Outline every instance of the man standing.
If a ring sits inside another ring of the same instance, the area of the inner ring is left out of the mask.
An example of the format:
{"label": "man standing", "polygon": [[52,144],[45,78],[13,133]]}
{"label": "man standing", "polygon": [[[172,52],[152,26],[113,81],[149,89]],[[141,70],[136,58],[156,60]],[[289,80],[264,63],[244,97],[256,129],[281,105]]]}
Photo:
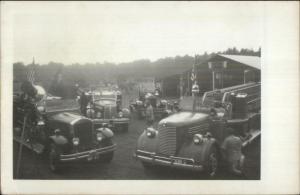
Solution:
{"label": "man standing", "polygon": [[84,90],[81,94],[80,101],[80,108],[82,115],[86,116],[87,112],[86,114],[87,110],[88,100],[87,95],[86,97]]}
{"label": "man standing", "polygon": [[237,175],[241,175],[242,173],[242,168],[244,159],[244,155],[242,153],[242,141],[240,137],[238,137],[236,130],[232,129],[233,128],[228,128],[228,131],[229,135],[224,141],[222,145],[222,151],[224,158],[227,162],[229,167],[230,172],[231,172]]}
{"label": "man standing", "polygon": [[145,112],[146,116],[146,122],[147,126],[152,126],[154,122],[154,113],[152,105],[151,105],[149,100],[146,100],[146,114]]}

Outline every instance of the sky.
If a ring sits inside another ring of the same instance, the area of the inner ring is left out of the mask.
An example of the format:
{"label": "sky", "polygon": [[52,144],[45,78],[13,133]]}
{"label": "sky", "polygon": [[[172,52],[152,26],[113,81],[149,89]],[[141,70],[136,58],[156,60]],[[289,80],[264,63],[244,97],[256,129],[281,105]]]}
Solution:
{"label": "sky", "polygon": [[128,62],[140,59],[149,59],[153,61],[165,57],[201,54],[205,52],[212,52],[223,51],[230,47],[257,49],[262,46],[264,14],[264,7],[262,2],[19,2],[6,5],[10,13],[11,28],[13,43],[13,58],[15,62],[20,61],[26,64],[31,62],[33,57],[38,64],[45,64],[51,61],[67,64],[78,63]]}

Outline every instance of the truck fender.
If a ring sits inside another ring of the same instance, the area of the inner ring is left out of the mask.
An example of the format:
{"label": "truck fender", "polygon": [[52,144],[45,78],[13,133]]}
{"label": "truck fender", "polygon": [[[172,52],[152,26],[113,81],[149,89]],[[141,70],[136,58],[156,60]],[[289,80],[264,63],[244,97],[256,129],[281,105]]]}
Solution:
{"label": "truck fender", "polygon": [[55,143],[57,145],[64,145],[68,143],[68,141],[64,136],[60,135],[53,135],[48,138]]}
{"label": "truck fender", "polygon": [[194,159],[198,162],[202,164],[204,164],[205,163],[207,159],[211,149],[213,148],[211,147],[217,147],[217,149],[218,149],[216,140],[213,138],[211,138],[204,141],[204,142],[198,145],[193,143],[191,143],[191,147],[193,151],[194,149]]}
{"label": "truck fender", "polygon": [[141,150],[149,152],[155,152],[156,150],[157,144],[157,140],[158,140],[157,136],[149,138],[146,134],[145,130],[140,136],[138,139],[137,144],[136,150],[137,148],[137,150]]}
{"label": "truck fender", "polygon": [[99,130],[104,136],[108,138],[112,138],[114,135],[114,133],[112,132],[113,131],[108,128],[100,128]]}
{"label": "truck fender", "polygon": [[216,147],[217,150],[219,150],[219,148],[217,144],[216,139],[212,138],[210,138],[206,143],[205,141],[204,154],[203,159],[205,160],[207,159],[210,152],[213,147]]}

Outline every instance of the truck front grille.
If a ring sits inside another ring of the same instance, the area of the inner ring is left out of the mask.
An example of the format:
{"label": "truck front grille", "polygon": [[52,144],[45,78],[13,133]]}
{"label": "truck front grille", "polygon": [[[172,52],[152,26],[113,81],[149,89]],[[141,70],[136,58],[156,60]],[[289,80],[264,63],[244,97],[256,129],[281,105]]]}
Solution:
{"label": "truck front grille", "polygon": [[79,147],[83,152],[83,150],[90,149],[93,145],[93,136],[92,123],[90,122],[86,122],[82,123],[79,123],[74,125],[74,129],[75,137],[78,137],[80,140],[78,149]]}
{"label": "truck front grille", "polygon": [[110,119],[114,116],[116,116],[116,107],[114,106],[105,106],[104,109],[104,119]]}
{"label": "truck front grille", "polygon": [[175,155],[177,142],[176,139],[176,128],[174,127],[167,127],[159,126],[158,131],[159,131],[158,136],[158,143],[159,141],[158,148],[158,153],[166,155]]}

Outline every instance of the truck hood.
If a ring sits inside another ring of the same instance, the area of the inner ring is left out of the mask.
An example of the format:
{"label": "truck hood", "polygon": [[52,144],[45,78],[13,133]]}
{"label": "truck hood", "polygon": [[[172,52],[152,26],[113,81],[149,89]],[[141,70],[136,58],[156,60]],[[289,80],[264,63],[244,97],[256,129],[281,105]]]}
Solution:
{"label": "truck hood", "polygon": [[181,126],[190,125],[201,122],[202,121],[207,120],[207,119],[209,115],[207,114],[202,113],[186,112],[178,112],[180,113],[176,113],[166,118],[165,118],[159,122],[160,125],[164,125],[177,127]]}

